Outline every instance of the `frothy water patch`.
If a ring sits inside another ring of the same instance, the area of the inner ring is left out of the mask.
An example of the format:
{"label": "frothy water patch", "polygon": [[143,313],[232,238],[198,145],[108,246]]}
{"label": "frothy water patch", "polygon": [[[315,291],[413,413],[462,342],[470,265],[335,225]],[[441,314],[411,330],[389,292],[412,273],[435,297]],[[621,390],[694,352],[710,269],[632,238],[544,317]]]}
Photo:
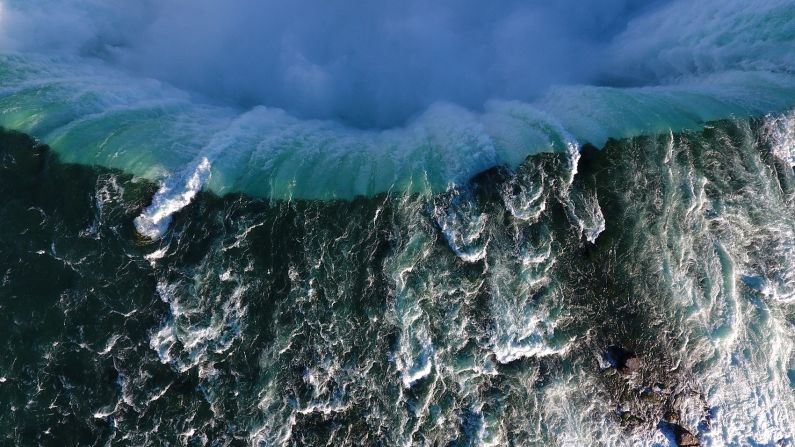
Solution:
{"label": "frothy water patch", "polygon": [[534,165],[530,164],[530,169],[526,169],[514,176],[502,186],[500,193],[505,207],[514,218],[528,222],[536,222],[547,208],[546,195],[548,191],[546,189],[546,173],[542,170],[534,169]]}
{"label": "frothy water patch", "polygon": [[440,197],[432,207],[431,213],[441,232],[452,251],[463,261],[471,263],[479,261],[486,256],[489,240],[488,236],[485,232],[489,216],[478,209],[477,205],[468,190],[454,189],[447,194]]}
{"label": "frothy water patch", "polygon": [[166,255],[169,246],[164,246],[144,256],[144,260],[145,259],[154,267],[157,263],[157,261],[161,259]]}
{"label": "frothy water patch", "polygon": [[595,243],[598,237],[605,229],[605,219],[595,192],[591,194],[576,194],[574,199],[576,203],[574,213],[576,220],[581,232],[589,243]]}
{"label": "frothy water patch", "polygon": [[171,222],[173,214],[179,211],[190,203],[211,175],[211,163],[207,158],[203,158],[196,167],[189,171],[189,176],[182,175],[170,177],[161,182],[160,188],[152,199],[152,203],[134,220],[135,227],[140,234],[151,239],[159,239],[167,230]]}
{"label": "frothy water patch", "polygon": [[784,114],[775,116],[767,116],[765,120],[765,135],[771,145],[773,155],[789,165],[791,167],[795,167],[795,110]]}

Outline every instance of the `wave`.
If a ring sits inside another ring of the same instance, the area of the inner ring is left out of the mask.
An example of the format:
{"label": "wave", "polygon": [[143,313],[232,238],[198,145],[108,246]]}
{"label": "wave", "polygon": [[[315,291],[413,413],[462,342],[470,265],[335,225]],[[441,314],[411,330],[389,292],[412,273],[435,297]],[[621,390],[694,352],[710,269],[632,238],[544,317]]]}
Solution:
{"label": "wave", "polygon": [[673,2],[631,22],[611,43],[610,67],[599,74],[615,81],[563,86],[550,85],[532,100],[487,100],[481,110],[438,100],[403,125],[379,129],[358,128],[338,119],[307,119],[281,108],[261,106],[242,108],[213,101],[202,94],[144,76],[101,58],[51,51],[6,51],[0,58],[0,126],[34,135],[53,148],[64,161],[118,168],[145,178],[163,181],[195,168],[196,160],[207,159],[212,171],[204,187],[218,194],[237,192],[276,199],[346,199],[394,190],[441,192],[497,164],[515,168],[527,157],[540,152],[565,151],[572,145],[592,144],[600,148],[609,139],[701,128],[706,122],[731,117],[752,117],[785,110],[795,105],[795,37],[795,5],[787,1],[707,2],[692,5],[686,2]]}

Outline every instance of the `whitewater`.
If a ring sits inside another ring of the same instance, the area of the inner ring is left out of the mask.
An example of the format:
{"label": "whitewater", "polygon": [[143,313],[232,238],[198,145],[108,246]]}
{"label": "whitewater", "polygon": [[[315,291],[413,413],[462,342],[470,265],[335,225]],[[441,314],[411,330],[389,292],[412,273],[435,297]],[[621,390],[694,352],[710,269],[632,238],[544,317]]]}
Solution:
{"label": "whitewater", "polygon": [[509,1],[488,5],[472,1],[335,3],[240,0],[236,2],[188,1],[0,0],[0,440],[11,445],[106,445],[275,446],[290,445],[607,446],[790,446],[795,440],[795,4],[792,0]]}

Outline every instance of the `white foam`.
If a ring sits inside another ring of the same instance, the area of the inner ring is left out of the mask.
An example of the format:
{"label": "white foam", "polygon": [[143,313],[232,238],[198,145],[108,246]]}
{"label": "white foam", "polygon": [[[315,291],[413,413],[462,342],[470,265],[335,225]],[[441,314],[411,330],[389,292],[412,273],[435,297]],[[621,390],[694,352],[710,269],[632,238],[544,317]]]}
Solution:
{"label": "white foam", "polygon": [[488,215],[479,211],[467,192],[461,192],[457,190],[452,190],[448,199],[444,203],[433,206],[432,214],[451,250],[462,260],[469,263],[477,262],[485,258],[489,241],[488,236],[484,234],[488,220]]}
{"label": "white foam", "polygon": [[606,224],[605,219],[598,201],[598,198],[595,193],[592,195],[584,195],[579,205],[575,211],[575,214],[582,233],[590,243],[595,243],[599,235],[605,230]]}
{"label": "white foam", "polygon": [[536,222],[546,209],[546,173],[542,170],[537,170],[532,164],[527,167],[531,172],[526,172],[518,173],[502,186],[500,193],[501,197],[506,209],[513,217],[526,222]]}
{"label": "white foam", "polygon": [[795,110],[779,116],[770,116],[766,117],[765,124],[766,137],[771,145],[771,149],[774,156],[786,163],[791,167],[795,167]]}
{"label": "white foam", "polygon": [[409,368],[404,368],[402,372],[402,380],[404,388],[411,388],[412,385],[430,375],[433,366],[431,359],[426,356],[421,359],[416,364]]}
{"label": "white foam", "polygon": [[505,345],[495,347],[494,352],[498,363],[506,364],[522,358],[537,358],[561,354],[566,352],[566,348],[554,348],[549,346],[542,340],[526,343],[512,341]]}
{"label": "white foam", "polygon": [[200,162],[191,170],[190,175],[185,178],[181,176],[171,177],[162,182],[160,188],[154,197],[151,204],[134,221],[136,228],[140,234],[152,239],[159,239],[167,230],[172,218],[173,214],[179,211],[189,204],[200,190],[209,177],[211,165],[207,158],[202,158]]}
{"label": "white foam", "polygon": [[165,246],[158,249],[153,252],[146,255],[143,257],[148,261],[149,261],[152,266],[155,266],[158,260],[162,259],[168,251],[168,246]]}

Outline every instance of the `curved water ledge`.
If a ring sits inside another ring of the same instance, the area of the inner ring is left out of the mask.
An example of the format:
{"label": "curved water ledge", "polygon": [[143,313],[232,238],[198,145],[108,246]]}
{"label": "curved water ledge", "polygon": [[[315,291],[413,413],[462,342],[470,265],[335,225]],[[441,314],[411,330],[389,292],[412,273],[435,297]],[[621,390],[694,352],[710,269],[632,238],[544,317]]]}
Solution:
{"label": "curved water ledge", "polygon": [[684,79],[676,83],[648,87],[626,88],[575,86],[554,88],[534,102],[490,101],[480,113],[450,104],[435,104],[404,127],[382,130],[358,130],[333,121],[298,119],[277,108],[257,107],[244,112],[230,108],[211,105],[158,81],[135,78],[101,63],[60,56],[0,55],[0,126],[35,136],[55,150],[67,162],[117,168],[154,181],[187,174],[206,158],[212,166],[206,187],[216,193],[242,192],[252,196],[279,199],[348,199],[358,196],[371,196],[388,191],[442,192],[452,185],[460,185],[479,172],[494,166],[516,167],[530,155],[545,152],[565,152],[584,143],[602,147],[607,140],[702,128],[708,121],[733,117],[740,119],[785,111],[795,104],[795,76],[785,71],[729,71]]}
{"label": "curved water ledge", "polygon": [[[194,9],[182,0],[170,5],[106,5],[91,1],[3,0],[0,7],[0,126],[30,134],[52,147],[66,162],[115,168],[152,180],[190,178],[205,159],[211,166],[205,188],[218,194],[240,192],[256,197],[280,199],[347,199],[393,191],[440,193],[494,166],[516,169],[528,156],[544,152],[562,152],[587,144],[601,148],[608,140],[700,129],[710,121],[781,113],[795,106],[795,4],[789,0],[662,0],[647,2],[508,3],[492,7],[443,5],[438,10],[416,1],[395,10],[386,1],[371,5],[369,26],[361,27],[359,12],[286,4],[265,6],[248,1],[233,8],[208,3]],[[381,128],[356,128],[345,117],[351,115],[375,117],[380,111],[409,117]],[[521,81],[508,91],[500,88],[513,81]],[[418,97],[422,100],[403,111],[405,105]],[[245,98],[243,105],[228,97]]]}

